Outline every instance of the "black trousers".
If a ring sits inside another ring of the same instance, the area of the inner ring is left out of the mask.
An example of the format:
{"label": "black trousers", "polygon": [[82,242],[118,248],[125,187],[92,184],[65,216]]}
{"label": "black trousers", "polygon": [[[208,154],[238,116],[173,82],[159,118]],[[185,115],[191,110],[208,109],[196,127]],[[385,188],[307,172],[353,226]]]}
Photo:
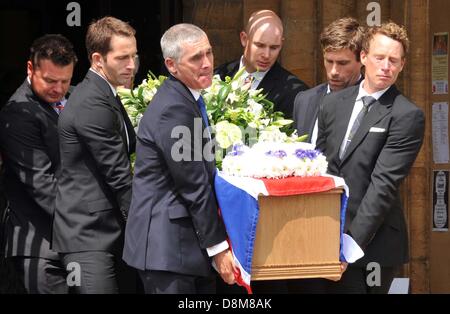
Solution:
{"label": "black trousers", "polygon": [[66,294],[69,292],[69,288],[66,282],[67,273],[63,265],[60,261],[34,257],[12,257],[11,259],[15,267],[16,272],[28,293],[33,294]]}
{"label": "black trousers", "polygon": [[181,274],[171,272],[146,270],[147,271],[139,271],[139,275],[142,281],[144,288],[146,294],[212,294],[216,293],[216,281],[215,274],[207,277],[194,276]]}
{"label": "black trousers", "polygon": [[[128,293],[136,293],[137,277],[136,272],[125,264],[120,258],[109,252],[103,251],[86,251],[88,252],[62,253],[60,255],[65,266],[69,266],[72,271],[77,271],[74,266],[79,268],[80,274],[68,274],[73,285],[74,292],[82,294],[105,294]],[[80,282],[75,281],[77,275],[79,275]]]}

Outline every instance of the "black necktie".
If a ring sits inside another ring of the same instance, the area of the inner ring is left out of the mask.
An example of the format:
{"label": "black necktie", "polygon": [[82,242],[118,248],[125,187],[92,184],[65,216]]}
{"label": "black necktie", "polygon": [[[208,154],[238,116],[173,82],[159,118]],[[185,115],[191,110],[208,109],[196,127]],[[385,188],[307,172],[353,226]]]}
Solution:
{"label": "black necktie", "polygon": [[370,107],[376,100],[376,99],[370,96],[365,96],[361,98],[361,99],[363,103],[363,107],[359,113],[358,114],[354,122],[349,134],[344,148],[340,156],[341,160],[345,153],[349,146],[353,138],[360,126],[363,119],[366,115],[367,114]]}

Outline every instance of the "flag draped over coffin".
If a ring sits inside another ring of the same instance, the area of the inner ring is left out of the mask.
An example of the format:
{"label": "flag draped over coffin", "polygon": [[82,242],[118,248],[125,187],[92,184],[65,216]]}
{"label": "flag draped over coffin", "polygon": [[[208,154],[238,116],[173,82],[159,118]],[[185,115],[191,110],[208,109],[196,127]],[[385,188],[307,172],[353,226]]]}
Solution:
{"label": "flag draped over coffin", "polygon": [[[291,195],[323,192],[331,190],[338,187],[346,187],[343,179],[335,176],[295,177],[290,177],[282,179],[256,179],[245,177],[226,176],[218,171],[215,178],[215,186],[216,194],[221,214],[225,224],[235,261],[239,269],[240,273],[236,275],[238,284],[246,288],[249,293],[251,293],[250,284],[253,252],[259,213],[258,198],[259,195],[271,196],[287,196]],[[347,204],[348,192],[342,194],[341,209],[341,260],[345,261],[342,254],[342,235],[345,218],[345,209]]]}

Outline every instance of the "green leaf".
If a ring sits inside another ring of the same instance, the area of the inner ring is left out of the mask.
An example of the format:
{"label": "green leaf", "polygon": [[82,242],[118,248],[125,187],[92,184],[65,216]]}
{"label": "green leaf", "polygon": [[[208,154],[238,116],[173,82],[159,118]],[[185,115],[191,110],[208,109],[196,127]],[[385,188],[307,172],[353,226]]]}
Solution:
{"label": "green leaf", "polygon": [[285,126],[290,125],[295,121],[292,120],[284,119],[281,119],[274,121],[273,124],[274,125],[281,127]]}
{"label": "green leaf", "polygon": [[217,96],[217,100],[219,104],[220,103],[224,101],[228,96],[231,90],[231,85],[227,84],[228,85],[224,85],[220,90]]}
{"label": "green leaf", "polygon": [[299,136],[297,139],[297,142],[303,142],[307,140],[308,136],[308,134],[304,134],[306,135]]}
{"label": "green leaf", "polygon": [[233,81],[238,79],[245,71],[245,67],[242,67],[233,77],[232,81],[233,79]]}

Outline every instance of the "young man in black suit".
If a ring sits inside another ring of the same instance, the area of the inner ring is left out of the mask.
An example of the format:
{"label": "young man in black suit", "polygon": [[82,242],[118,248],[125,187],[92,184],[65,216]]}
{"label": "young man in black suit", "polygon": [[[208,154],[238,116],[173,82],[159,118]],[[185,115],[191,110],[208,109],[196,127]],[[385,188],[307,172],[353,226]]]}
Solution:
{"label": "young man in black suit", "polygon": [[261,10],[253,13],[249,19],[244,31],[240,32],[240,40],[244,49],[243,56],[238,60],[228,63],[222,65],[216,69],[216,73],[223,79],[227,76],[233,77],[237,73],[239,69],[245,66],[245,71],[244,76],[250,78],[252,82],[251,89],[258,89],[262,88],[267,95],[267,99],[273,102],[275,111],[279,111],[283,112],[286,118],[291,118],[292,114],[294,99],[298,92],[308,89],[308,86],[294,75],[282,67],[277,61],[279,55],[284,41],[282,20],[272,11],[268,10]]}
{"label": "young man in black suit", "polygon": [[57,254],[50,249],[52,218],[54,213],[57,181],[60,171],[60,160],[57,127],[59,114],[64,105],[77,59],[71,43],[63,36],[50,34],[39,38],[32,44],[30,57],[27,63],[28,76],[10,99],[0,114],[0,147],[4,158],[6,195],[9,201],[9,214],[5,226],[7,237],[6,255],[11,258],[28,293],[64,293],[69,291],[66,282],[66,272]]}
{"label": "young man in black suit", "polygon": [[123,257],[127,264],[139,270],[146,293],[215,293],[215,275],[211,265],[213,260],[223,280],[230,284],[234,283],[235,264],[226,239],[225,226],[219,214],[214,188],[215,163],[211,145],[211,139],[208,119],[204,102],[200,92],[211,85],[213,73],[213,58],[212,49],[207,36],[203,30],[191,24],[177,24],[165,32],[161,40],[161,46],[167,69],[170,73],[169,77],[158,90],[143,117],[139,126],[132,202],[127,223],[125,245]]}
{"label": "young man in black suit", "polygon": [[320,36],[320,41],[323,54],[323,59],[327,77],[327,82],[305,91],[299,92],[295,98],[293,117],[295,125],[299,135],[308,134],[308,142],[315,144],[317,139],[318,127],[318,121],[317,119],[320,105],[324,97],[331,92],[335,92],[356,84],[362,80],[360,56],[365,29],[355,18],[342,18],[333,22],[324,29]]}
{"label": "young man in black suit", "polygon": [[[331,174],[343,177],[349,187],[350,195],[348,202],[344,232],[350,235],[363,250],[365,254],[363,258],[348,266],[339,282],[329,284],[329,292],[340,293],[387,293],[397,268],[408,261],[408,243],[406,225],[400,198],[400,184],[407,175],[421,147],[424,133],[424,112],[402,95],[394,85],[405,64],[409,43],[405,29],[392,22],[370,28],[366,34],[361,53],[361,61],[365,68],[365,78],[359,85],[325,96],[319,115],[319,128],[317,146],[326,156],[328,161],[328,170]],[[374,264],[376,270],[380,269],[380,273],[370,273]],[[369,273],[375,280],[366,280]],[[343,262],[343,270],[348,265]]]}
{"label": "young man in black suit", "polygon": [[79,265],[81,283],[74,282],[78,293],[119,293],[118,279],[123,243],[123,233],[131,195],[131,176],[129,156],[134,151],[135,141],[135,133],[123,106],[117,98],[116,88],[129,82],[134,74],[137,49],[134,29],[126,23],[113,17],[106,17],[92,23],[89,27],[86,38],[86,45],[91,66],[85,78],[74,90],[68,101],[67,107],[60,117],[58,129],[60,140],[62,171],[57,186],[56,208],[53,226],[53,249],[61,254],[64,265]]}

